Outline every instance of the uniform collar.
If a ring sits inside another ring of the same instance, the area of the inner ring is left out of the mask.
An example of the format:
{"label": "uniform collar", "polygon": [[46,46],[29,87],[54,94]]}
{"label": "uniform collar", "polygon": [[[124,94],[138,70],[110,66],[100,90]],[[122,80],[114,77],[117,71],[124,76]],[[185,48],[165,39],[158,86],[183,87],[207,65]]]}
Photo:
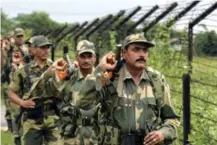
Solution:
{"label": "uniform collar", "polygon": [[[123,80],[132,79],[132,77],[127,68],[125,64],[124,64],[120,71],[120,75],[122,75]],[[150,80],[150,79],[146,71],[146,69],[143,69],[142,75],[141,76],[140,81],[143,80]]]}
{"label": "uniform collar", "polygon": [[[39,66],[39,65],[35,59],[30,63],[31,68],[32,67],[36,67]],[[53,63],[51,62],[48,60],[47,59],[45,66],[46,68],[46,66],[48,67]]]}
{"label": "uniform collar", "polygon": [[[78,68],[78,80],[84,79],[84,77],[80,70],[80,68]],[[92,73],[94,70],[94,66],[92,69]]]}

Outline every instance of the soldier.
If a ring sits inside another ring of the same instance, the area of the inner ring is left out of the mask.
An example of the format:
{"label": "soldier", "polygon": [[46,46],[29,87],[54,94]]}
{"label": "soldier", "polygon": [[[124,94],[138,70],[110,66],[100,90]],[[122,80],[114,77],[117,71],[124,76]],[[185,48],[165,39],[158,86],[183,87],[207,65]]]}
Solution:
{"label": "soldier", "polygon": [[12,126],[12,120],[10,106],[10,101],[7,94],[8,86],[9,82],[9,78],[8,74],[9,74],[7,67],[8,51],[9,45],[14,42],[13,39],[13,31],[12,31],[8,33],[6,40],[1,40],[1,95],[4,101],[6,109],[5,110],[5,118],[7,122],[8,130],[8,131],[12,132],[13,131]]}
{"label": "soldier", "polygon": [[9,96],[12,101],[16,104],[22,107],[21,112],[19,116],[16,121],[18,122],[22,114],[23,122],[23,133],[24,145],[42,145],[45,141],[49,145],[55,145],[60,144],[59,142],[60,138],[58,129],[56,123],[60,118],[56,115],[54,97],[52,96],[50,97],[46,96],[43,85],[44,81],[40,81],[40,77],[42,77],[44,72],[51,66],[52,62],[49,62],[47,59],[49,55],[51,44],[46,37],[41,35],[36,37],[33,41],[34,53],[34,60],[17,71],[12,78],[9,88]]}
{"label": "soldier", "polygon": [[[13,43],[10,43],[8,50],[7,57],[8,55],[7,64],[8,71],[7,75],[6,79],[7,77],[10,83],[10,81],[16,71],[22,67],[23,67],[24,63],[25,57],[28,56],[28,48],[25,47],[24,42],[25,33],[23,29],[21,28],[15,28],[13,38],[11,38],[11,39]],[[22,130],[18,127],[21,126],[15,122],[17,121],[15,121],[18,116],[20,111],[20,107],[12,102],[10,107],[12,120],[13,132],[14,140],[16,145],[20,145],[21,143],[21,134]]]}
{"label": "soldier", "polygon": [[[62,134],[64,142],[64,145],[97,145],[97,139],[95,130],[94,125],[95,118],[93,117],[95,114],[94,109],[92,110],[84,110],[77,108],[74,107],[76,103],[80,98],[78,94],[80,90],[81,86],[85,80],[86,76],[89,74],[91,74],[94,69],[94,65],[96,61],[96,58],[94,50],[95,50],[94,45],[93,43],[86,40],[82,40],[78,43],[77,47],[76,58],[78,68],[71,77],[66,80],[63,80],[63,85],[53,85],[58,87],[50,87],[51,85],[46,85],[46,89],[50,92],[48,93],[53,93],[57,91],[57,89],[64,101],[64,106],[61,110],[62,123],[61,126]],[[98,105],[94,104],[94,102],[91,106],[87,106],[83,109],[85,109],[91,108]],[[51,83],[53,83],[50,81],[46,81]],[[59,60],[55,61],[58,62]],[[96,106],[95,109],[97,108]]]}
{"label": "soldier", "polygon": [[25,43],[28,48],[29,55],[30,56],[25,58],[29,60],[26,60],[27,62],[33,60],[34,60],[34,48],[32,44],[33,40],[34,40],[35,36],[32,37],[27,41]]}
{"label": "soldier", "polygon": [[[114,54],[110,53],[103,57],[92,75],[88,76],[85,82],[82,86],[80,94],[83,97],[77,102],[76,106],[82,108],[94,102],[91,100],[98,100],[103,105],[100,111],[101,115],[99,122],[100,131],[99,140],[100,145],[110,144],[121,145],[152,145],[163,144],[167,145],[172,143],[176,138],[176,134],[179,123],[178,118],[172,109],[170,98],[170,89],[163,75],[159,72],[147,66],[148,52],[150,48],[154,46],[154,43],[148,42],[142,34],[133,34],[126,37],[122,49],[122,57],[121,66],[116,64],[114,60]],[[110,71],[112,70],[116,70],[111,78],[103,71]],[[115,69],[116,65],[121,67],[119,70]]]}

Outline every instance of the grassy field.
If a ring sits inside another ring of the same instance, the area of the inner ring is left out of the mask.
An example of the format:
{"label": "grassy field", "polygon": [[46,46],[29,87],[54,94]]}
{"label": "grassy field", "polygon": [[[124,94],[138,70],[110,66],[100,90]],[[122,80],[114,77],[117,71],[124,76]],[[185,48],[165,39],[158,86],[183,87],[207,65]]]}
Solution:
{"label": "grassy field", "polygon": [[[204,58],[194,57],[193,64],[192,62],[193,68],[191,87],[191,95],[194,95],[200,99],[191,96],[191,112],[195,113],[191,115],[191,125],[192,129],[191,132],[190,139],[194,144],[203,145],[207,144],[212,145],[216,145],[215,139],[217,132],[217,127],[215,123],[210,119],[217,120],[214,116],[217,116],[217,106],[214,106],[208,102],[211,102],[217,104],[217,100],[216,99],[215,94],[217,94],[217,88],[212,86],[217,86],[217,58]],[[164,73],[170,86],[171,86],[172,101],[176,111],[181,118],[181,125],[179,129],[179,139],[183,139],[182,114],[182,81],[181,76],[188,71],[185,68],[185,63],[181,63],[171,67],[156,68],[160,71]],[[1,145],[12,145],[13,143],[12,135],[10,133],[1,131]],[[195,79],[203,83],[199,83],[195,82],[194,83]],[[179,78],[168,77],[171,76],[175,76]],[[59,52],[58,56],[61,56],[61,53]],[[183,143],[179,142],[180,145]],[[187,60],[186,63],[187,65]],[[207,102],[204,101],[209,101]]]}
{"label": "grassy field", "polygon": [[1,145],[13,145],[13,141],[12,134],[6,131],[1,131]]}

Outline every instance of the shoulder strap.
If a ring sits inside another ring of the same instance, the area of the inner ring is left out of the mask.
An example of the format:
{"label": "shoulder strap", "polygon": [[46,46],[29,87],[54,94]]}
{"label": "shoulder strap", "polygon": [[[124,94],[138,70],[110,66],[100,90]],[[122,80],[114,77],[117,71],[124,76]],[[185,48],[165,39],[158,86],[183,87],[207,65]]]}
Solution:
{"label": "shoulder strap", "polygon": [[32,85],[30,77],[30,65],[28,64],[24,66],[24,70],[26,74],[26,80],[25,84],[26,82],[26,87],[28,87],[28,91]]}
{"label": "shoulder strap", "polygon": [[22,75],[20,73],[18,76],[20,80],[20,84],[18,85],[20,85],[21,93],[21,97],[23,97],[24,93],[24,80]]}
{"label": "shoulder strap", "polygon": [[7,54],[8,54],[9,62],[7,63],[12,63],[12,53],[14,48],[11,46],[11,43],[10,45],[10,49],[9,50]]}

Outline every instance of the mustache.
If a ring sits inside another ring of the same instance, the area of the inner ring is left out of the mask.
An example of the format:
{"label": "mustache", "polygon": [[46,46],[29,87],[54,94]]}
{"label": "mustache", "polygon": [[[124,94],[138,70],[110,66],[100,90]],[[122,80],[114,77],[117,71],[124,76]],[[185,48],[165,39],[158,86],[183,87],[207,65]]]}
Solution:
{"label": "mustache", "polygon": [[89,62],[86,62],[82,63],[82,65],[90,65],[90,63]]}
{"label": "mustache", "polygon": [[141,61],[146,62],[146,59],[142,57],[143,58],[140,58],[136,59],[136,63],[137,62]]}

